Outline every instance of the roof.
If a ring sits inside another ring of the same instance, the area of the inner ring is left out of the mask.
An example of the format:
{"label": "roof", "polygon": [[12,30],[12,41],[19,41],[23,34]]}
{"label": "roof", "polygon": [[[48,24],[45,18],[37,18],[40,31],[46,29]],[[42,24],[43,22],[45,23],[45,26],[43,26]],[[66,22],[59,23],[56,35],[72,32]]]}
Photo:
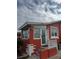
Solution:
{"label": "roof", "polygon": [[61,21],[62,20],[55,20],[57,21],[49,22],[25,22],[22,26],[18,28],[20,30],[25,27],[31,24],[32,25],[42,25],[49,24]]}

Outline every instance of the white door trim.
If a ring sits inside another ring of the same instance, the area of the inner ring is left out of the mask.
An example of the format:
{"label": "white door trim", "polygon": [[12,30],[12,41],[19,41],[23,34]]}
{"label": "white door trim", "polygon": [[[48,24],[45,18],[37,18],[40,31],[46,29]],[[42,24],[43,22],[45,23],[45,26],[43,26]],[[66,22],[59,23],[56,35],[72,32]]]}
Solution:
{"label": "white door trim", "polygon": [[45,31],[46,43],[44,44],[42,44],[42,36],[41,39],[41,44],[42,46],[47,44],[47,31],[46,26],[42,26],[44,27],[41,29],[41,37],[42,35],[42,29],[46,30]]}

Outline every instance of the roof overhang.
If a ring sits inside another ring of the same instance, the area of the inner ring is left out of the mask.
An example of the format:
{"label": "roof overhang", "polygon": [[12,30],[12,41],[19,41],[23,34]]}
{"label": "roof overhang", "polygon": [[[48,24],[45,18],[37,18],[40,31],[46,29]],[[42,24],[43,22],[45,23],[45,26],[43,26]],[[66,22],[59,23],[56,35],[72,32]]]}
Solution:
{"label": "roof overhang", "polygon": [[29,29],[27,28],[31,27],[31,25],[45,25],[54,23],[59,22],[61,22],[61,20],[56,20],[58,21],[48,22],[25,22],[22,26],[18,28],[20,30],[25,29]]}

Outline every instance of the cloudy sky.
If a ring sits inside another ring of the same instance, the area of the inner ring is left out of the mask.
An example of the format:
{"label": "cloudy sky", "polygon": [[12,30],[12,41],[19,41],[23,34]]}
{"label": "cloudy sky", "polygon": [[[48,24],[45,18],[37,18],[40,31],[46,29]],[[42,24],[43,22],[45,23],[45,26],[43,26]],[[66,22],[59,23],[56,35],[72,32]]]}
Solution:
{"label": "cloudy sky", "polygon": [[56,20],[60,20],[61,9],[60,11],[61,7],[61,5],[60,0],[17,0],[17,28],[18,28],[23,24],[26,22],[31,22],[29,21],[34,22],[40,22],[38,21],[43,22],[50,22]]}

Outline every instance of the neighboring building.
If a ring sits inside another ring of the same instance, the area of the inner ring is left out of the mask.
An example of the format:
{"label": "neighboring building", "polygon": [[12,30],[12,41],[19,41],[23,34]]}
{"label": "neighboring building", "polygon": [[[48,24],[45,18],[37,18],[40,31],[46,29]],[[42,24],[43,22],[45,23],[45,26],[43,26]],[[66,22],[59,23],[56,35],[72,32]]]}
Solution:
{"label": "neighboring building", "polygon": [[54,21],[56,22],[47,23],[33,22],[27,22],[19,28],[21,30],[22,34],[22,39],[24,40],[25,44],[25,49],[24,47],[25,52],[26,52],[31,56],[33,54],[35,54],[39,56],[40,58],[41,59],[46,59],[53,56],[57,54],[58,50],[58,44],[62,43],[61,42],[61,21]]}

